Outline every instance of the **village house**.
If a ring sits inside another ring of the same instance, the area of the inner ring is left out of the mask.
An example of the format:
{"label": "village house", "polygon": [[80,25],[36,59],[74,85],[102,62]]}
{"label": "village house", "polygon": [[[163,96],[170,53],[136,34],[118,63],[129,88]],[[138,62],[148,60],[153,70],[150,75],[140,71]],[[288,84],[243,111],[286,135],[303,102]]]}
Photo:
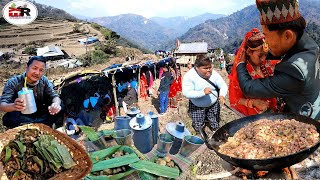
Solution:
{"label": "village house", "polygon": [[194,64],[195,60],[196,60],[196,56],[202,54],[206,55],[208,50],[208,44],[205,42],[194,42],[190,43],[177,43],[177,47],[173,54],[177,59],[177,63],[184,64],[188,64],[188,62]]}
{"label": "village house", "polygon": [[37,56],[42,56],[48,59],[52,59],[50,60],[57,59],[63,59],[65,55],[64,54],[59,47],[51,45],[50,46],[46,46],[42,48],[37,48]]}

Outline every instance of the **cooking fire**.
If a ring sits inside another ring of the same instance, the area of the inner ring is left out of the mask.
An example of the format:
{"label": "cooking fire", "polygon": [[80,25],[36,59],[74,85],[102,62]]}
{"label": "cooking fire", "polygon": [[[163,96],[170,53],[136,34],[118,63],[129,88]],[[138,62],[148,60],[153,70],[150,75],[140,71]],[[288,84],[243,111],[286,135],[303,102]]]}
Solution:
{"label": "cooking fire", "polygon": [[282,179],[299,179],[299,178],[294,168],[289,167],[286,168],[281,169],[277,169],[270,171],[265,171],[249,170],[240,168],[234,175],[243,179],[258,179],[263,178]]}

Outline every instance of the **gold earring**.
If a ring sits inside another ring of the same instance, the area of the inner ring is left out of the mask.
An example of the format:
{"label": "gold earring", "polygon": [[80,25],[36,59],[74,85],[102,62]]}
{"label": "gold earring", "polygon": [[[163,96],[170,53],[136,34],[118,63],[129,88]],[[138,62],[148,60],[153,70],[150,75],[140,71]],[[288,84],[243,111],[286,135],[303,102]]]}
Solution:
{"label": "gold earring", "polygon": [[268,45],[265,41],[264,39],[263,42],[263,50],[266,54],[269,50]]}

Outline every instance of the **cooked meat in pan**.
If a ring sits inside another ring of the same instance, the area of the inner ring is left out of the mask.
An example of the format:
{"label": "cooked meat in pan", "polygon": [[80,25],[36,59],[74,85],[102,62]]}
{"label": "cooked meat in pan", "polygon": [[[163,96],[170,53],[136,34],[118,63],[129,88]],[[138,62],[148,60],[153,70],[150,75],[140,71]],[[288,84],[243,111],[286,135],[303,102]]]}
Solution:
{"label": "cooked meat in pan", "polygon": [[229,137],[227,142],[223,144],[218,148],[220,153],[234,157],[248,159],[264,159],[289,155],[311,147],[319,142],[319,133],[314,125],[308,124],[294,120],[295,119],[275,120],[262,119],[257,121],[250,123],[236,132],[233,137]]}

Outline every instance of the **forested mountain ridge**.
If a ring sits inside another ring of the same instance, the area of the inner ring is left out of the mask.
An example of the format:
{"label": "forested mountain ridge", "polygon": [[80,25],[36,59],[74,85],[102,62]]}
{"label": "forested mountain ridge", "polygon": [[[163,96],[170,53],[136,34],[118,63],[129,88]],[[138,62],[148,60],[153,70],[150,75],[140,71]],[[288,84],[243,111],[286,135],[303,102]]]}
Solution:
{"label": "forested mountain ridge", "polygon": [[[199,25],[192,28],[186,33],[179,38],[181,42],[191,42],[204,41],[208,42],[210,48],[216,48],[221,47],[232,54],[239,45],[246,32],[255,27],[260,28],[259,12],[256,7],[256,5],[251,5],[226,17],[223,17],[216,20],[209,20],[204,23]],[[320,0],[306,0],[302,1],[299,1],[300,5],[300,11],[306,20],[309,26],[313,27],[307,27],[307,32],[313,37],[319,38],[320,32],[319,28],[320,24]],[[318,39],[318,44],[320,44],[319,41]]]}
{"label": "forested mountain ridge", "polygon": [[224,16],[224,15],[206,13],[206,14],[201,15],[189,18],[184,17],[160,18],[161,17],[146,18],[142,16],[134,14],[124,14],[116,16],[103,17],[90,19],[90,21],[100,24],[116,32],[123,37],[135,43],[140,45],[145,48],[152,50],[156,50],[160,48],[169,41],[174,41],[176,38],[189,30],[189,28],[204,22],[209,19],[215,19]]}

